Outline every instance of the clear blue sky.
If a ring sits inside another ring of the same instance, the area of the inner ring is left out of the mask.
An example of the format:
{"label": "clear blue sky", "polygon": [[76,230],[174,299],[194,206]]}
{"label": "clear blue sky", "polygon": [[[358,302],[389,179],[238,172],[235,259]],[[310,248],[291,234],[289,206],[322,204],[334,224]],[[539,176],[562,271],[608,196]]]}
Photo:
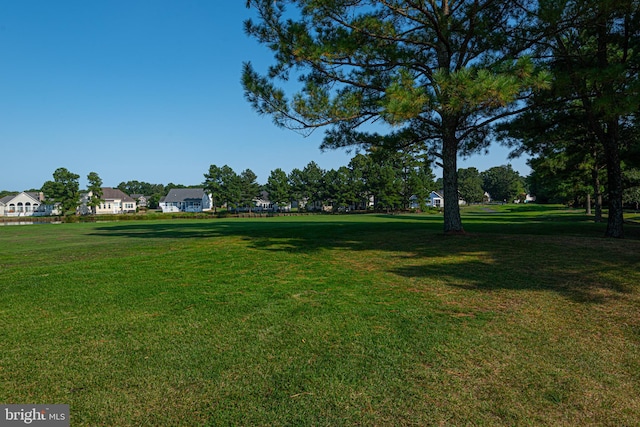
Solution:
{"label": "clear blue sky", "polygon": [[[322,138],[321,130],[308,137],[274,127],[270,118],[257,115],[245,100],[240,82],[242,61],[251,61],[263,71],[270,62],[270,53],[243,33],[243,21],[251,15],[243,0],[13,0],[0,3],[0,190],[18,191],[41,187],[58,167],[64,167],[81,176],[80,183],[84,188],[88,172],[97,172],[106,186],[115,186],[124,181],[135,180],[153,183],[199,184],[211,164],[231,166],[238,173],[248,168],[257,173],[259,182],[264,183],[271,170],[301,168],[313,160],[326,170],[348,164],[352,155],[343,151],[321,152],[318,148]],[[489,156],[476,156],[460,163],[460,167],[476,166],[480,171],[507,163],[507,149],[492,146]],[[509,162],[523,175],[530,173],[524,159]]]}

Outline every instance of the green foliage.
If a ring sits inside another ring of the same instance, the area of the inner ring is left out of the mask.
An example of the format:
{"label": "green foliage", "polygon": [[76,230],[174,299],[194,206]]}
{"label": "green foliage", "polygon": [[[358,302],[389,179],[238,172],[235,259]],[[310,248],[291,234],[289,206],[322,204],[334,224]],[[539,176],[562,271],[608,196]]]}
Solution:
{"label": "green foliage", "polygon": [[303,204],[307,210],[313,210],[315,202],[322,203],[322,183],[325,172],[314,162],[312,161],[302,169],[294,169],[289,176],[289,179],[293,193],[297,200]]}
{"label": "green foliage", "polygon": [[249,212],[251,212],[252,207],[254,204],[254,200],[259,196],[260,190],[260,186],[257,182],[257,177],[255,173],[249,169],[245,169],[239,176],[241,191],[240,206],[248,208]]}
{"label": "green foliage", "polygon": [[6,196],[14,196],[19,194],[19,192],[5,190],[1,190],[3,191],[0,191],[0,198],[2,198]]}
{"label": "green foliage", "polygon": [[[611,237],[623,237],[623,209],[622,158],[625,146],[637,132],[633,128],[634,117],[640,109],[640,24],[638,20],[638,11],[640,4],[637,0],[605,1],[598,0],[557,2],[542,2],[538,21],[533,21],[534,31],[542,31],[544,42],[539,45],[540,56],[553,58],[548,64],[554,76],[554,89],[540,101],[551,109],[551,117],[565,114],[565,110],[572,110],[572,116],[582,116],[583,122],[579,127],[585,131],[579,141],[590,140],[597,142],[602,158],[594,158],[595,162],[603,164],[607,167],[607,195],[609,207],[608,224],[605,235]],[[582,151],[584,157],[594,154],[593,146],[587,143]],[[592,185],[598,189],[597,178]],[[593,172],[595,177],[598,169],[596,165]],[[558,120],[561,128],[567,126]]]}
{"label": "green foliage", "polygon": [[524,193],[524,187],[523,182],[518,172],[514,171],[510,165],[502,165],[504,166],[493,167],[481,173],[484,191],[488,192],[492,199],[498,201],[505,201],[511,204],[520,194]]}
{"label": "green foliage", "polygon": [[205,181],[204,182],[204,189],[212,196],[213,208],[215,213],[219,204],[224,203],[224,198],[221,193],[222,191],[222,173],[221,168],[215,165],[210,165],[209,172],[204,174]]}
{"label": "green foliage", "polygon": [[48,181],[44,183],[41,190],[44,194],[47,200],[59,205],[64,215],[75,214],[79,203],[80,194],[79,193],[79,180],[80,176],[69,171],[65,168],[58,168],[53,174],[53,181]]}
{"label": "green foliage", "polygon": [[458,181],[460,196],[464,201],[470,204],[479,203],[483,202],[484,198],[483,181],[481,173],[474,167],[463,169],[458,169]]}
{"label": "green foliage", "polygon": [[147,208],[154,209],[158,208],[160,199],[167,194],[170,188],[175,188],[175,184],[170,184],[166,187],[162,184],[155,184],[133,180],[133,181],[122,182],[116,187],[126,194],[130,195],[137,194],[141,194],[147,197]]}
{"label": "green foliage", "polygon": [[86,205],[91,208],[94,215],[97,207],[104,201],[102,198],[103,193],[102,190],[102,180],[96,172],[90,172],[87,177],[88,182],[89,184],[87,190],[91,195]]}
{"label": "green foliage", "polygon": [[204,174],[205,179],[204,188],[211,193],[213,201],[214,213],[221,206],[226,205],[227,209],[232,209],[236,210],[241,207],[250,205],[253,198],[257,196],[259,192],[259,186],[256,182],[256,175],[249,169],[243,171],[241,175],[236,174],[230,166],[226,165],[219,167],[215,165],[211,165],[208,173]]}
{"label": "green foliage", "polygon": [[225,164],[220,171],[220,181],[221,179],[220,196],[221,200],[224,200],[228,210],[231,209],[237,210],[241,206],[243,198],[243,190],[241,177],[235,173],[231,167]]}
{"label": "green foliage", "polygon": [[640,169],[629,169],[624,172],[625,189],[623,195],[623,201],[633,206],[636,211],[640,208]]}
{"label": "green foliage", "polygon": [[[515,37],[526,18],[529,4],[517,2],[461,1],[451,8],[448,3],[357,1],[349,2],[330,0],[248,0],[247,5],[255,9],[258,19],[245,22],[246,33],[274,52],[275,64],[262,76],[249,63],[245,63],[242,80],[246,98],[258,113],[270,115],[277,125],[306,132],[318,127],[329,127],[322,148],[333,148],[351,145],[393,147],[390,143],[400,137],[442,159],[445,179],[445,197],[456,197],[456,160],[459,152],[468,153],[480,150],[489,144],[488,127],[494,121],[516,113],[515,104],[549,83],[549,73],[536,69],[530,59],[520,55],[521,49]],[[445,231],[462,231],[457,203],[445,204]],[[388,124],[391,130],[384,135],[373,134],[367,126],[373,123]],[[298,77],[299,87],[290,84],[293,76]],[[278,87],[284,81],[289,90]]]}
{"label": "green foliage", "polygon": [[292,198],[292,191],[287,174],[282,169],[278,168],[270,172],[265,188],[269,196],[269,200],[280,207],[285,206]]}

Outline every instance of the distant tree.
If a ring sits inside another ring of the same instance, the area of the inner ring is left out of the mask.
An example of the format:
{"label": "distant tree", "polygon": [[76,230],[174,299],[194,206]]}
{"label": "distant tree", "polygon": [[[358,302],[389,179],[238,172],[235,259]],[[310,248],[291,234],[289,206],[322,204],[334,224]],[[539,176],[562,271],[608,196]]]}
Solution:
{"label": "distant tree", "polygon": [[303,206],[306,198],[306,193],[304,174],[302,170],[295,167],[288,175],[288,181],[291,193],[291,200],[298,202],[298,206]]}
{"label": "distant tree", "polygon": [[[547,103],[539,100],[539,104],[511,122],[499,125],[498,137],[517,149],[513,153],[517,155],[525,152],[532,157],[529,164],[535,174],[534,181],[537,185],[536,190],[531,189],[539,201],[552,199],[577,206],[586,205],[587,214],[591,214],[593,204],[595,208],[594,220],[599,223],[602,219],[603,186],[606,181],[604,154],[602,146],[588,126],[589,118],[585,112],[575,106],[575,100],[568,100],[560,108],[556,102],[547,99]],[[556,94],[544,92],[545,96],[555,99]]]}
{"label": "distant tree", "polygon": [[344,166],[336,170],[334,169],[326,171],[322,179],[322,183],[321,198],[325,204],[331,204],[334,211],[345,209],[356,198],[351,185],[351,170]]}
{"label": "distant tree", "polygon": [[254,201],[259,195],[260,191],[260,186],[257,182],[257,176],[254,172],[249,169],[246,169],[239,175],[241,191],[240,205],[248,208],[249,212],[251,212]]}
{"label": "distant tree", "polygon": [[325,171],[318,166],[313,160],[302,170],[294,169],[290,175],[290,181],[295,195],[301,199],[298,201],[303,201],[307,209],[313,209],[314,202],[322,202],[322,182]]}
{"label": "distant tree", "polygon": [[415,196],[419,203],[421,209],[424,209],[426,201],[430,193],[436,189],[435,182],[435,176],[431,168],[431,165],[427,158],[417,158],[417,162],[409,171],[407,179],[407,191],[404,193],[410,197]]}
{"label": "distant tree", "polygon": [[165,191],[165,195],[168,195],[169,191],[173,189],[180,189],[189,188],[185,185],[181,184],[177,184],[170,182],[164,187]]}
{"label": "distant tree", "polygon": [[402,196],[403,182],[399,173],[399,170],[392,165],[388,164],[374,162],[372,168],[373,172],[370,177],[370,183],[371,189],[374,195],[375,205],[377,209],[389,211],[401,208],[403,203]]}
{"label": "distant tree", "polygon": [[483,180],[479,171],[475,167],[465,168],[467,169],[462,168],[458,170],[458,175],[459,193],[461,198],[468,203],[480,203],[484,200]]}
{"label": "distant tree", "polygon": [[[0,198],[2,198],[6,196],[14,196],[19,194],[19,192],[5,190],[1,190],[3,191],[0,191]],[[40,191],[39,189],[38,191]]]}
{"label": "distant tree", "polygon": [[242,185],[240,176],[236,174],[230,166],[225,165],[220,169],[221,189],[220,187],[221,200],[224,200],[229,210],[236,210],[240,207],[242,200]]}
{"label": "distant tree", "polygon": [[625,185],[625,189],[623,193],[623,202],[632,205],[637,212],[640,208],[640,169],[630,169],[625,171],[623,177],[623,181]]}
{"label": "distant tree", "polygon": [[491,168],[481,173],[483,184],[483,189],[488,192],[492,199],[500,201],[513,202],[520,194],[524,192],[524,187],[523,182],[517,171],[513,170],[511,165],[504,165]]}
{"label": "distant tree", "polygon": [[151,209],[156,209],[159,205],[160,199],[167,194],[169,190],[162,184],[154,184],[146,182],[132,181],[122,182],[116,187],[128,195],[140,194],[147,197],[147,207]]}
{"label": "distant tree", "polygon": [[222,178],[222,169],[215,165],[210,165],[209,172],[204,174],[205,179],[204,184],[204,189],[211,194],[212,198],[214,213],[217,212],[217,208],[219,203],[224,203],[224,199],[222,193],[222,187],[223,183]]}
{"label": "distant tree", "polygon": [[86,205],[91,208],[91,211],[95,216],[97,207],[104,201],[102,198],[103,194],[102,187],[103,181],[96,172],[90,172],[87,177],[87,178],[89,184],[87,189],[91,195],[89,200]]}
{"label": "distant tree", "polygon": [[278,168],[271,172],[266,182],[265,189],[269,196],[269,200],[276,205],[280,209],[291,201],[291,197],[292,193],[287,174],[282,169]]}
{"label": "distant tree", "polygon": [[59,204],[64,215],[74,214],[79,204],[79,181],[80,176],[71,172],[65,168],[58,168],[53,174],[53,181],[48,181],[44,183],[41,190],[47,199]]}
{"label": "distant tree", "polygon": [[122,182],[116,187],[125,193],[129,195],[134,194],[147,194],[144,192],[143,183],[135,180],[134,181]]}
{"label": "distant tree", "polygon": [[351,171],[351,175],[352,179],[351,183],[353,190],[354,198],[354,204],[361,205],[366,209],[369,205],[370,199],[373,194],[370,185],[370,181],[372,164],[372,160],[369,156],[359,153],[351,159],[348,166]]}

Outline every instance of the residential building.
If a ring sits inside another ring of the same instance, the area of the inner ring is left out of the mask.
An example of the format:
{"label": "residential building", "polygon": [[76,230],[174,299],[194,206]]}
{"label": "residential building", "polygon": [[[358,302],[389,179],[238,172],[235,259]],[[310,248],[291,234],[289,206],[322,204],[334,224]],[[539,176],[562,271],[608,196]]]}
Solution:
{"label": "residential building", "polygon": [[212,199],[211,195],[206,193],[203,188],[177,188],[175,189],[171,189],[167,195],[159,203],[163,213],[172,212],[198,212],[207,211],[212,209]]}
{"label": "residential building", "polygon": [[260,212],[265,211],[270,211],[289,212],[292,208],[292,204],[288,203],[280,207],[277,203],[272,202],[269,197],[269,193],[266,191],[261,191],[260,195],[253,200],[256,211]]}
{"label": "residential building", "polygon": [[0,198],[0,216],[11,216],[15,217],[32,216],[59,215],[59,213],[57,208],[52,204],[46,203],[42,192],[21,192],[21,193]]}
{"label": "residential building", "polygon": [[116,188],[105,187],[101,188],[102,192],[101,201],[99,205],[95,207],[95,212],[88,204],[93,194],[92,192],[84,193],[81,196],[81,203],[78,209],[79,214],[88,214],[95,213],[96,215],[109,214],[135,213],[137,208],[137,202],[133,198]]}
{"label": "residential building", "polygon": [[137,202],[137,207],[140,208],[146,208],[148,205],[148,197],[142,194],[133,194],[129,195]]}
{"label": "residential building", "polygon": [[[444,208],[444,198],[441,194],[441,192],[431,191],[428,197],[425,201],[425,207]],[[420,209],[420,204],[417,197],[415,195],[410,197],[410,209]]]}

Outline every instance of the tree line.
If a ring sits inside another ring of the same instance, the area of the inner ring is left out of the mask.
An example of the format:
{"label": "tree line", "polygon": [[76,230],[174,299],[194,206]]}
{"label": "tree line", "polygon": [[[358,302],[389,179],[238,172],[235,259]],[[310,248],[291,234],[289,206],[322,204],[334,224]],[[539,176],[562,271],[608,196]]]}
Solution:
{"label": "tree line", "polygon": [[436,188],[435,177],[427,159],[414,156],[410,153],[388,151],[379,153],[357,154],[348,164],[337,169],[323,170],[313,161],[301,169],[295,168],[288,174],[279,168],[272,171],[263,187],[255,183],[255,174],[248,169],[237,175],[228,165],[220,167],[211,164],[209,171],[205,176],[204,186],[213,196],[214,208],[224,205],[231,209],[249,208],[262,191],[266,192],[269,202],[281,208],[297,201],[307,209],[318,209],[324,206],[329,206],[338,211],[352,207],[358,209],[396,210],[409,208],[411,197],[415,196],[424,203],[430,192]]}
{"label": "tree line", "polygon": [[[324,170],[312,161],[303,168],[295,168],[288,174],[280,168],[272,170],[265,184],[259,184],[255,173],[248,168],[238,174],[228,165],[221,166],[211,165],[201,184],[189,186],[171,183],[165,185],[133,180],[121,183],[116,187],[128,195],[145,195],[149,209],[157,209],[161,198],[167,195],[171,189],[202,187],[212,195],[214,211],[223,206],[230,210],[253,210],[257,199],[265,198],[275,207],[283,208],[296,202],[306,210],[316,210],[328,207],[335,211],[344,211],[348,209],[390,211],[409,210],[412,206],[424,210],[431,191],[441,191],[442,179],[435,179],[429,160],[426,156],[404,151],[377,150],[373,152],[356,154],[348,164],[337,169]],[[475,168],[460,169],[460,197],[468,203],[480,203],[485,201],[485,193],[489,193],[494,200],[511,202],[526,195],[525,180],[510,165],[493,167],[481,173]],[[68,214],[75,213],[80,201],[79,175],[64,168],[57,168],[53,174],[53,179],[45,182],[40,190],[48,201],[59,205],[62,211]],[[92,195],[87,201],[88,208],[94,208],[104,202],[102,198],[102,180],[96,171],[87,175],[88,186],[85,192]]]}

